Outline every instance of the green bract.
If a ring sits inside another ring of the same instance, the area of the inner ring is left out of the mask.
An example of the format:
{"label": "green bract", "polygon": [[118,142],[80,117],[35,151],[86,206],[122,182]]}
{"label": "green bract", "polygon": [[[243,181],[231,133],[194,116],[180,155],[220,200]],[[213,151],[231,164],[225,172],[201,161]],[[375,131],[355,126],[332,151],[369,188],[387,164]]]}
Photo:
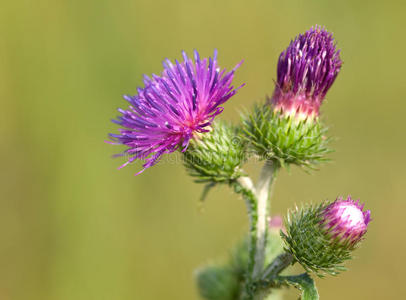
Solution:
{"label": "green bract", "polygon": [[346,270],[343,266],[344,261],[351,259],[350,251],[353,249],[344,245],[337,240],[330,237],[321,226],[321,211],[330,203],[323,203],[319,205],[308,205],[300,209],[297,208],[289,213],[285,223],[287,234],[281,233],[286,245],[286,251],[292,254],[297,262],[298,261],[308,272],[312,271],[322,278],[326,274],[336,275],[341,271]]}
{"label": "green bract", "polygon": [[253,150],[262,159],[272,159],[277,161],[283,166],[287,164],[293,164],[310,168],[314,168],[315,164],[328,160],[325,155],[332,151],[326,147],[330,139],[325,137],[327,130],[317,119],[298,120],[291,116],[283,116],[279,112],[275,112],[267,105],[255,107],[252,113],[243,118],[243,130]]}
{"label": "green bract", "polygon": [[201,135],[200,139],[193,139],[184,155],[184,163],[190,175],[196,178],[196,182],[219,183],[230,183],[234,180],[243,175],[240,167],[245,160],[245,141],[239,135],[238,129],[223,122],[217,122],[213,124],[212,131]]}

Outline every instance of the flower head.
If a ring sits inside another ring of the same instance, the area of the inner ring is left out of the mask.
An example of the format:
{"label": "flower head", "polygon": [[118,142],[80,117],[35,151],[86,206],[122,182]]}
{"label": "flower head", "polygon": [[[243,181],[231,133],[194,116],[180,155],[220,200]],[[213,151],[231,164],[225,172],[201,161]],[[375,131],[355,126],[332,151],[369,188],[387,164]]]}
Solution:
{"label": "flower head", "polygon": [[280,111],[285,115],[293,115],[299,119],[316,118],[319,113],[319,108],[327,92],[335,80],[341,68],[342,62],[340,58],[340,51],[335,47],[333,35],[320,26],[315,26],[303,34],[298,35],[290,44],[287,49],[280,54],[277,69],[277,80],[273,96],[270,101],[276,111]]}
{"label": "flower head", "polygon": [[217,64],[217,51],[214,52],[214,57],[201,60],[197,51],[194,51],[194,61],[187,57],[186,53],[182,52],[183,62],[175,61],[175,65],[167,59],[163,62],[164,69],[160,76],[153,74],[151,78],[144,76],[144,88],[138,88],[138,95],[124,97],[129,103],[128,109],[117,110],[122,114],[112,121],[122,126],[119,134],[109,134],[113,140],[128,147],[121,155],[126,155],[129,159],[122,167],[138,159],[145,160],[144,168],[140,173],[147,168],[156,164],[164,153],[171,153],[180,148],[185,151],[191,139],[197,134],[209,131],[209,127],[215,117],[223,111],[222,105],[238,91],[231,85],[234,73],[241,63],[229,72],[220,69]]}
{"label": "flower head", "polygon": [[327,206],[322,213],[322,225],[326,233],[333,238],[337,238],[340,243],[347,244],[352,246],[359,242],[367,230],[367,227],[371,219],[369,210],[363,211],[364,205],[359,204],[359,200],[355,201],[348,197],[347,200],[343,200],[343,198],[339,198]]}
{"label": "flower head", "polygon": [[339,198],[332,202],[324,202],[317,205],[306,205],[301,208],[297,208],[290,212],[285,223],[286,227],[286,233],[282,233],[282,237],[287,247],[287,251],[291,253],[295,259],[308,271],[312,271],[322,277],[325,273],[336,275],[345,269],[343,263],[352,258],[352,252],[360,242],[367,231],[368,224],[371,220],[369,210],[363,210],[363,206],[358,201],[354,201],[349,196],[346,200]]}

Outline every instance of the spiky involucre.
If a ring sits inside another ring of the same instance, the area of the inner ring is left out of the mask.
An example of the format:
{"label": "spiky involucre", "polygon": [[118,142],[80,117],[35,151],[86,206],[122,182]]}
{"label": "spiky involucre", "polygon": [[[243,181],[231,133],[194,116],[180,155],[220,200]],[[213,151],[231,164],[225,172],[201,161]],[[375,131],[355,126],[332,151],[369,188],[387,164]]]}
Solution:
{"label": "spiky involucre", "polygon": [[332,151],[327,147],[330,139],[326,137],[327,129],[318,121],[314,122],[306,119],[302,120],[297,120],[292,117],[282,117],[279,112],[274,112],[270,106],[267,105],[263,106],[256,106],[252,113],[243,117],[243,130],[248,141],[255,153],[263,159],[271,159],[279,162],[282,166],[292,164],[309,168],[314,168],[316,164],[327,161],[326,154]]}
{"label": "spiky involucre", "polygon": [[184,163],[190,175],[196,178],[196,182],[229,183],[243,175],[240,167],[245,160],[245,142],[240,136],[239,130],[235,127],[224,122],[215,122],[211,131],[202,135],[198,138],[192,140],[187,151],[184,154]]}
{"label": "spiky involucre", "polygon": [[282,237],[285,242],[286,246],[285,250],[293,255],[296,261],[300,263],[306,271],[313,272],[322,278],[326,274],[336,275],[345,269],[343,263],[347,260],[351,259],[351,252],[354,248],[342,244],[336,239],[332,239],[325,231],[322,225],[324,209],[331,203],[329,201],[318,205],[307,205],[301,208],[297,208],[289,213],[285,221],[286,233],[281,233]]}

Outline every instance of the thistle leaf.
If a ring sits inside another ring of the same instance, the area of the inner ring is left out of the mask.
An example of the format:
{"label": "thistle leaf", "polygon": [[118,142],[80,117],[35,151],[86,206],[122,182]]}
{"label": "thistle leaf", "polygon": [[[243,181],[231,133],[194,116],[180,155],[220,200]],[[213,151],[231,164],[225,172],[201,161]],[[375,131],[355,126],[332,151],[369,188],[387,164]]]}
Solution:
{"label": "thistle leaf", "polygon": [[301,300],[319,300],[319,295],[313,279],[306,273],[303,274],[295,276],[282,276],[278,277],[278,280],[288,283],[290,285],[294,286],[300,290],[301,290]]}

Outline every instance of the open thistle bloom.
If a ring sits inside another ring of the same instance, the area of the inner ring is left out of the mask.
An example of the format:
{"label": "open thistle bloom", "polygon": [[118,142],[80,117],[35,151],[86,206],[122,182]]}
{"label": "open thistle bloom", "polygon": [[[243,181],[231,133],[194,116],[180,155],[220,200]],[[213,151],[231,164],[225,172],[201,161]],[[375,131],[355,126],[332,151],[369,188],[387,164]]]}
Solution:
{"label": "open thistle bloom", "polygon": [[349,197],[345,200],[341,197],[335,200],[335,201],[318,205],[309,205],[301,209],[297,209],[289,215],[286,224],[287,230],[286,234],[282,234],[288,250],[296,260],[308,271],[312,271],[321,276],[326,273],[335,275],[344,270],[343,262],[351,258],[351,253],[360,242],[367,231],[368,225],[371,219],[369,210],[363,210],[364,205],[360,204],[359,200],[355,201]]}
{"label": "open thistle bloom", "polygon": [[200,60],[198,51],[194,51],[194,60],[189,59],[183,51],[183,62],[175,61],[175,65],[167,59],[163,62],[164,69],[160,76],[153,74],[151,78],[144,76],[144,88],[138,88],[138,94],[134,96],[123,96],[129,103],[128,109],[118,109],[121,114],[114,122],[122,126],[119,134],[109,134],[113,140],[128,147],[121,155],[127,156],[128,160],[122,167],[138,159],[145,160],[144,169],[137,174],[157,163],[164,153],[171,153],[180,148],[185,151],[191,139],[197,134],[209,131],[209,127],[215,117],[223,111],[222,105],[238,91],[231,84],[236,70],[241,63],[229,72],[220,69],[217,64],[217,52],[215,49],[213,58]]}
{"label": "open thistle bloom", "polygon": [[327,92],[335,80],[341,68],[342,62],[340,58],[340,51],[335,47],[333,35],[320,26],[315,26],[303,34],[298,35],[290,44],[287,49],[280,54],[277,69],[277,80],[273,95],[270,101],[275,111],[280,111],[283,115],[294,116],[300,120],[317,118],[319,112],[319,108]]}
{"label": "open thistle bloom", "polygon": [[341,197],[326,207],[322,213],[323,218],[321,222],[326,234],[330,237],[345,245],[354,246],[360,241],[367,230],[367,227],[371,219],[369,210],[363,211],[364,205],[359,204],[359,200],[355,201],[348,197],[346,201]]}

